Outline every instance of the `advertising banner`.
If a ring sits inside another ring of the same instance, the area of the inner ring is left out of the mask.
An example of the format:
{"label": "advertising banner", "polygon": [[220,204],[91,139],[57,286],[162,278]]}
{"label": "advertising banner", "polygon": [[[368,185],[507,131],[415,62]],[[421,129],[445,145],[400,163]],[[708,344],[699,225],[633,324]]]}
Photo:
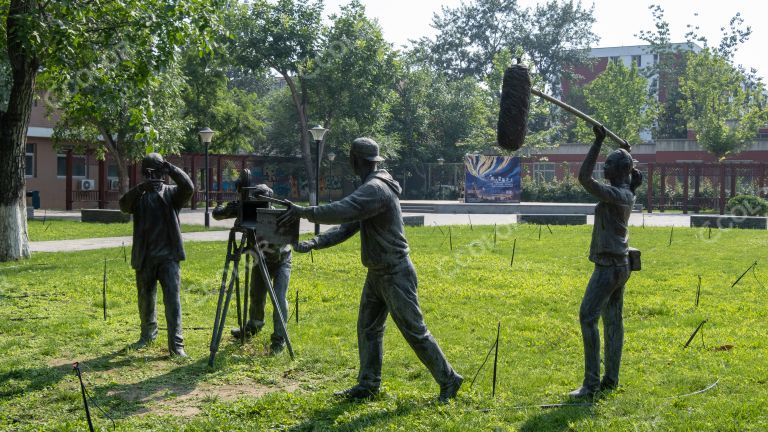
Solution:
{"label": "advertising banner", "polygon": [[520,202],[521,194],[521,166],[519,157],[505,156],[465,155],[466,180],[465,185],[465,203],[500,203],[507,202],[511,203]]}

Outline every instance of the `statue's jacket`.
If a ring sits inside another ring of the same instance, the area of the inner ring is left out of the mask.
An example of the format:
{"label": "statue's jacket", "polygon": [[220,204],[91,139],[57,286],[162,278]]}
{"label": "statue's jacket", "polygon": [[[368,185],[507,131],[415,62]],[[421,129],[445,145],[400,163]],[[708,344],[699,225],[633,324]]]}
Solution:
{"label": "statue's jacket", "polygon": [[151,192],[143,191],[140,185],[133,188],[120,198],[119,202],[121,211],[133,215],[133,243],[131,257],[131,264],[134,269],[140,270],[147,256],[153,256],[155,251],[148,250],[149,240],[145,234],[149,229],[150,225],[161,223],[167,230],[167,242],[162,246],[167,249],[168,258],[177,261],[185,260],[185,254],[178,215],[182,208],[191,197],[194,191],[194,184],[188,175],[178,167],[170,166],[169,175],[176,185],[161,184],[157,192],[162,204],[149,213],[139,208],[142,196]]}
{"label": "statue's jacket", "polygon": [[407,259],[410,250],[405,236],[399,198],[402,188],[386,170],[376,170],[370,174],[359,188],[342,200],[326,205],[310,208],[311,212],[306,218],[312,222],[324,224],[342,224],[318,236],[317,243],[318,249],[339,243],[352,236],[359,231],[361,236],[361,258],[363,265],[372,270],[381,270],[392,269],[402,264]]}

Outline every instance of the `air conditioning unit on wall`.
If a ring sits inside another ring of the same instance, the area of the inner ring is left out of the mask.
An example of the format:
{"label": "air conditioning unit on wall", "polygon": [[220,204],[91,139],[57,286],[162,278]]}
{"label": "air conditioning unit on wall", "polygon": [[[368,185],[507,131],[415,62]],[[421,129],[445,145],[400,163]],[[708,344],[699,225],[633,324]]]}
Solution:
{"label": "air conditioning unit on wall", "polygon": [[110,179],[109,182],[109,190],[117,190],[119,187],[119,180],[115,179]]}
{"label": "air conditioning unit on wall", "polygon": [[84,179],[80,180],[80,190],[83,191],[88,191],[95,190],[95,186],[96,186],[95,180],[91,179]]}

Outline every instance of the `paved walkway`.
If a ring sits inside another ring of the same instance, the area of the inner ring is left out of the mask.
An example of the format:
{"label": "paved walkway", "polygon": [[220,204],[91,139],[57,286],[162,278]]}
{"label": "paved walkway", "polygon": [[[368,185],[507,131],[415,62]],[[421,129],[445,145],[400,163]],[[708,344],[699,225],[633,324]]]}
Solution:
{"label": "paved walkway", "polygon": [[[132,245],[132,237],[109,237],[107,238],[97,238],[70,240],[31,242],[30,246],[31,252],[45,252],[76,251],[118,247]],[[426,226],[439,225],[480,225],[509,224],[517,222],[517,215],[511,214],[428,214],[418,214],[424,217]],[[633,213],[630,218],[630,225],[665,226],[688,227],[690,223],[689,215],[675,214],[649,214]],[[228,230],[187,233],[182,235],[185,242],[211,241],[227,241]],[[201,209],[193,211],[184,209],[180,215],[181,224],[204,225],[204,213]],[[79,220],[79,211],[68,212],[58,211],[48,211],[46,217]],[[315,226],[307,221],[302,220],[300,227],[300,233],[308,233],[313,232]],[[215,227],[228,228],[232,226],[232,220],[218,221],[211,219],[211,225]],[[593,216],[587,216],[588,225],[593,223]],[[331,226],[321,225],[321,231],[325,231]],[[413,216],[417,214],[405,213],[406,216]],[[42,216],[38,210],[36,217]]]}

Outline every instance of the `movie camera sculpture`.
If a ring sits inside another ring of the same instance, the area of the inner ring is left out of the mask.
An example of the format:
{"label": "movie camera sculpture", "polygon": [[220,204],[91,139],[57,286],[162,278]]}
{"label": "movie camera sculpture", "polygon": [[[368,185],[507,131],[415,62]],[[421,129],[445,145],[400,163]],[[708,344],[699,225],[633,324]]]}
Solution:
{"label": "movie camera sculpture", "polygon": [[[299,236],[299,221],[283,226],[277,226],[277,217],[286,210],[270,208],[270,203],[289,206],[290,202],[261,195],[254,196],[255,182],[247,168],[240,173],[239,184],[240,202],[239,213],[234,226],[230,229],[226,256],[222,274],[210,348],[209,366],[213,366],[220,344],[231,299],[234,291],[236,299],[238,326],[242,329],[248,321],[248,302],[250,277],[261,277],[265,283],[273,308],[279,314],[280,322],[279,331],[284,338],[290,357],[294,360],[294,354],[287,330],[287,319],[279,308],[265,258],[263,248],[275,244],[296,244]],[[242,303],[240,293],[240,261],[245,255],[245,278]],[[259,275],[251,275],[251,258]],[[246,331],[242,331],[240,335],[241,343],[245,342]]]}

